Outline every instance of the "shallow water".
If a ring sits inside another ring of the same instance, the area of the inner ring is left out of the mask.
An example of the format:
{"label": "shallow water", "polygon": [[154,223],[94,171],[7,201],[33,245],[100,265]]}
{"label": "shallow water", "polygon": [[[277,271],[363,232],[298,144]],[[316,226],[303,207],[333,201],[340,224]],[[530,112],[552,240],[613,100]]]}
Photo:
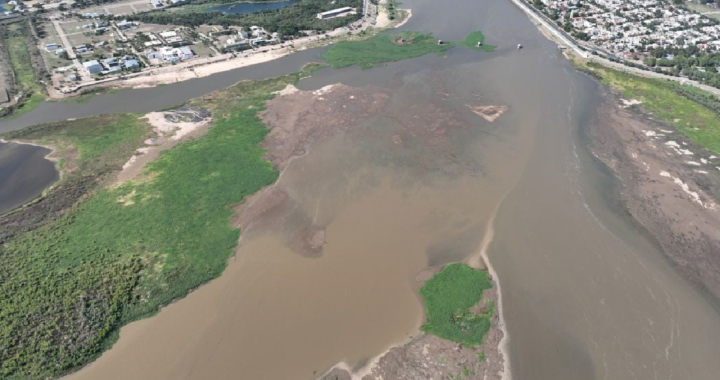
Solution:
{"label": "shallow water", "polygon": [[44,157],[50,153],[50,149],[34,146],[0,142],[0,215],[38,197],[49,186],[59,179],[59,175],[53,163]]}
{"label": "shallow water", "polygon": [[[308,90],[339,82],[390,94],[385,111],[313,147],[309,154],[292,162],[277,185],[293,200],[282,223],[246,235],[225,274],[154,316],[123,328],[119,342],[95,362],[68,379],[312,379],[340,360],[354,367],[418,331],[422,316],[415,277],[424,267],[463,260],[477,253],[489,220],[499,204],[489,255],[501,281],[513,379],[715,379],[720,371],[720,319],[712,305],[674,271],[657,247],[615,205],[612,177],[589,156],[579,132],[594,119],[594,109],[603,97],[595,82],[573,70],[550,42],[510,2],[457,0],[450,5],[432,0],[410,0],[402,4],[413,9],[413,17],[404,29],[430,31],[445,40],[459,39],[479,28],[498,49],[491,54],[455,49],[445,57],[429,56],[372,69],[322,70],[298,86]],[[57,112],[78,115],[110,110],[146,110],[218,87],[220,75],[156,89],[127,91],[94,99],[97,110],[81,105],[61,105]],[[326,244],[320,257],[306,257],[295,252],[288,236],[311,225],[326,229]],[[225,74],[225,79],[296,69],[317,53],[305,52],[271,64]],[[443,126],[428,109],[464,126],[450,129],[437,144],[421,139],[423,126]],[[508,105],[510,110],[492,125],[469,111],[466,105]],[[42,107],[17,124],[1,124],[2,129],[49,117]],[[406,144],[393,148],[392,136],[404,133]],[[143,105],[139,100],[154,92],[158,99]],[[187,87],[186,94],[169,93]]]}

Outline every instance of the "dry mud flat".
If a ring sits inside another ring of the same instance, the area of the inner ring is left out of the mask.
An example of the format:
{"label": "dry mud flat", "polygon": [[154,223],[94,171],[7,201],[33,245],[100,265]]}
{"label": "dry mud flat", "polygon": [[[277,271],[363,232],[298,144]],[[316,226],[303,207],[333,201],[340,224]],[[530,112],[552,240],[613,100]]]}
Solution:
{"label": "dry mud flat", "polygon": [[611,95],[599,108],[596,120],[589,128],[592,152],[615,172],[621,183],[620,189],[622,202],[630,214],[655,237],[665,253],[686,277],[694,283],[720,299],[720,206],[720,159],[638,108],[638,102]]}
{"label": "dry mud flat", "polygon": [[[278,92],[276,97],[268,102],[266,110],[260,114],[262,121],[270,130],[262,144],[266,151],[265,157],[282,173],[294,159],[304,156],[312,145],[327,141],[341,133],[358,141],[369,141],[391,152],[406,155],[407,161],[413,163],[413,170],[427,172],[441,172],[452,176],[460,173],[481,174],[483,169],[475,163],[461,158],[449,137],[452,131],[472,128],[457,111],[432,104],[411,104],[406,111],[414,116],[410,118],[391,114],[392,95],[385,90],[372,86],[358,88],[336,83],[314,91],[302,91],[291,85]],[[244,238],[254,235],[256,231],[283,230],[293,251],[307,257],[321,257],[325,238],[325,226],[316,224],[309,215],[298,215],[296,202],[286,189],[273,185],[254,195],[237,207],[232,225],[241,228]],[[389,114],[389,118],[400,125],[391,134],[382,128],[375,128],[372,123],[378,115]],[[507,108],[502,106],[489,106],[494,120]],[[303,228],[292,227],[299,218],[303,219]]]}

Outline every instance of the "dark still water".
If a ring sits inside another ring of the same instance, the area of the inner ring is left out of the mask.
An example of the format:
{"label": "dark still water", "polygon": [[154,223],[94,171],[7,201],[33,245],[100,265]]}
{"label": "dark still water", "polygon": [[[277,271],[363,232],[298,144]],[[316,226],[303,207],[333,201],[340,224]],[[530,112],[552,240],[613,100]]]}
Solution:
{"label": "dark still water", "polygon": [[59,176],[53,162],[44,157],[51,152],[47,149],[35,146],[0,142],[0,214],[7,212],[39,196],[51,184],[58,180]]}
{"label": "dark still water", "polygon": [[[267,2],[242,2],[220,5],[206,9],[206,12],[222,12],[228,14],[247,14],[259,12],[284,8],[296,3],[300,0],[291,0],[287,1]],[[1,4],[2,0],[0,0]]]}

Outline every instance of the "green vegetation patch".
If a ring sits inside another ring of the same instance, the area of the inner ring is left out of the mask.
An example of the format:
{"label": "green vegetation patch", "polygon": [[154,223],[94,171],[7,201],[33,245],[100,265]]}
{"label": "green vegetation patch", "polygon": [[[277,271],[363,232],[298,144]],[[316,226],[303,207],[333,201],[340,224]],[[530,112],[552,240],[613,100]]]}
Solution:
{"label": "green vegetation patch", "polygon": [[[387,62],[391,62],[418,57],[433,53],[441,55],[455,46],[459,46],[486,51],[492,51],[494,47],[484,44],[484,35],[478,31],[469,34],[463,41],[439,43],[438,39],[429,33],[413,32],[404,32],[397,34],[385,34],[377,35],[365,40],[358,41],[342,42],[331,46],[321,57],[330,63],[333,68],[339,68],[356,65],[364,69],[371,68]],[[484,45],[478,46],[478,42]]]}
{"label": "green vegetation patch", "polygon": [[33,67],[31,55],[28,47],[32,40],[28,38],[30,32],[26,23],[15,23],[7,26],[2,35],[4,39],[8,53],[11,66],[15,76],[17,91],[21,93],[23,97],[16,106],[14,117],[28,112],[37,107],[45,98],[42,87],[39,82]]}
{"label": "green vegetation patch", "polygon": [[718,113],[720,109],[720,103],[716,97],[696,88],[668,81],[641,77],[589,63],[586,70],[600,78],[603,83],[617,90],[625,97],[629,99],[636,99],[642,102],[642,107],[685,135],[691,140],[716,154],[720,154],[720,120]]}
{"label": "green vegetation patch", "polygon": [[469,309],[477,305],[481,300],[484,291],[492,287],[492,283],[486,271],[474,269],[465,264],[456,263],[449,265],[426,282],[420,291],[425,304],[427,319],[427,323],[421,327],[422,331],[469,346],[480,345],[484,336],[491,326],[491,318],[495,308],[491,303],[487,305],[484,312],[479,314]]}
{"label": "green vegetation patch", "polygon": [[[317,67],[313,66],[302,72],[267,80],[244,82],[198,101],[193,105],[211,108],[214,122],[205,136],[182,144],[164,153],[147,167],[145,179],[112,186],[108,181],[83,197],[65,213],[39,227],[11,235],[0,247],[0,346],[0,378],[25,378],[36,379],[57,376],[91,360],[116,339],[119,327],[128,322],[154,313],[161,306],[186,295],[188,291],[217,276],[222,272],[237,243],[240,231],[229,225],[233,205],[277,179],[278,173],[262,156],[264,152],[259,146],[268,131],[257,116],[274,92],[294,83]],[[6,136],[56,143],[78,169],[65,177],[64,181],[78,180],[109,171],[107,166],[97,166],[103,162],[111,162],[115,173],[142,143],[149,128],[136,114],[80,120],[31,128]]]}

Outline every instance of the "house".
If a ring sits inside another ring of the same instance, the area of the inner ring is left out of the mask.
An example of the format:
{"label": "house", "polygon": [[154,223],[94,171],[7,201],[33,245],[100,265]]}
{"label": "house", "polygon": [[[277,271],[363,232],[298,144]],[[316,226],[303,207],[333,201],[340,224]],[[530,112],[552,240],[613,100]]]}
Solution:
{"label": "house", "polygon": [[350,7],[341,7],[343,8],[339,8],[332,10],[320,13],[317,14],[317,18],[320,19],[326,19],[339,16],[354,11],[354,8]]}
{"label": "house", "polygon": [[161,8],[163,6],[161,2],[158,0],[150,0],[150,3],[156,8]]}
{"label": "house", "polygon": [[106,70],[101,71],[101,74],[106,75],[112,73],[117,72],[121,70],[121,67],[117,66],[113,66],[115,67],[110,67]]}
{"label": "house", "polygon": [[65,52],[65,50],[61,48],[54,50],[54,54],[59,56],[60,55]]}
{"label": "house", "polygon": [[238,36],[242,39],[248,39],[249,37],[249,35],[247,31],[243,29],[240,29],[238,32]]}
{"label": "house", "polygon": [[91,74],[95,74],[99,73],[103,71],[103,68],[100,63],[96,60],[92,60],[83,63],[83,66],[88,73]]}
{"label": "house", "polygon": [[117,61],[113,58],[108,58],[103,60],[104,65],[109,68],[112,67],[114,67],[119,65]]}
{"label": "house", "polygon": [[179,55],[181,59],[189,59],[194,57],[194,54],[190,48],[186,47],[181,47],[177,49],[181,53],[177,55]]}
{"label": "house", "polygon": [[125,20],[122,21],[115,24],[121,30],[123,30],[131,28],[139,25],[139,23]]}
{"label": "house", "polygon": [[61,47],[61,45],[57,43],[51,43],[45,45],[45,50],[50,51],[55,50]]}
{"label": "house", "polygon": [[125,61],[123,65],[125,69],[130,69],[140,67],[140,65],[138,61],[134,59],[129,59]]}
{"label": "house", "polygon": [[79,79],[78,75],[74,74],[72,74],[67,77],[69,81],[71,81],[76,82],[74,81],[79,81]]}

